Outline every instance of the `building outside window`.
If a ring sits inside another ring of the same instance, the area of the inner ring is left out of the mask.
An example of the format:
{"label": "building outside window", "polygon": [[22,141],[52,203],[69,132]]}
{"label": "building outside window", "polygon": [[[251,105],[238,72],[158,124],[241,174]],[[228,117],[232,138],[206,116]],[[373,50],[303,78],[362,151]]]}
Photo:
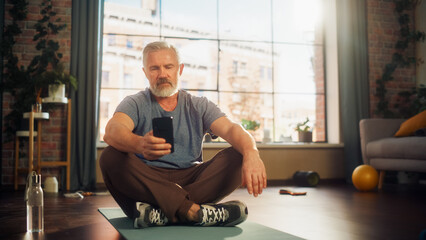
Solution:
{"label": "building outside window", "polygon": [[131,49],[132,47],[133,49],[133,41],[132,41],[128,39],[126,42],[126,47]]}
{"label": "building outside window", "polygon": [[133,78],[132,74],[125,73],[123,79],[123,88],[128,89],[132,88],[133,84]]}
{"label": "building outside window", "polygon": [[233,73],[234,75],[238,75],[238,61],[234,60],[233,63]]}
{"label": "building outside window", "polygon": [[110,35],[110,37],[109,35],[107,41],[109,46],[113,46],[116,45],[115,36],[114,35]]}
{"label": "building outside window", "polygon": [[[322,0],[179,0],[105,0],[104,16],[104,39],[102,69],[108,69],[109,84],[101,86],[101,99],[108,99],[110,109],[114,109],[125,96],[145,89],[149,84],[142,70],[142,49],[150,42],[161,40],[168,41],[179,49],[185,68],[180,79],[182,87],[194,95],[205,96],[217,104],[234,122],[241,123],[242,119],[255,120],[260,123],[260,128],[253,133],[257,142],[263,140],[264,130],[269,130],[274,142],[296,141],[295,124],[309,117],[314,126],[314,141],[320,142],[325,141],[325,99],[324,84],[323,27],[321,21]],[[108,115],[101,113],[100,126],[104,126],[115,111],[111,110]],[[126,79],[125,74],[131,76],[132,80]],[[102,129],[99,140],[103,140]],[[132,47],[128,48],[130,38]],[[110,44],[113,35],[114,44]]]}
{"label": "building outside window", "polygon": [[102,81],[101,85],[105,87],[108,87],[110,79],[109,78],[109,71],[106,71],[104,68],[102,71]]}

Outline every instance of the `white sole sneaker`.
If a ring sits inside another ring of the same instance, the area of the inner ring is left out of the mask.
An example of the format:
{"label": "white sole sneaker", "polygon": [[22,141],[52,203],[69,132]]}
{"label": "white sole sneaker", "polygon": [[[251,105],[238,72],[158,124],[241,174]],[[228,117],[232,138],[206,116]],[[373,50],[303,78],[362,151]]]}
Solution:
{"label": "white sole sneaker", "polygon": [[200,214],[201,222],[196,224],[200,226],[223,226],[228,227],[237,225],[245,221],[248,215],[248,211],[247,207],[243,202],[239,201],[230,201],[225,203],[215,204],[202,204],[200,210]]}
{"label": "white sole sneaker", "polygon": [[155,226],[162,226],[167,225],[168,221],[167,217],[164,214],[161,209],[157,208],[155,208],[151,205],[146,203],[138,202],[136,204],[136,209],[140,212],[140,216],[134,219],[134,228],[143,228]]}

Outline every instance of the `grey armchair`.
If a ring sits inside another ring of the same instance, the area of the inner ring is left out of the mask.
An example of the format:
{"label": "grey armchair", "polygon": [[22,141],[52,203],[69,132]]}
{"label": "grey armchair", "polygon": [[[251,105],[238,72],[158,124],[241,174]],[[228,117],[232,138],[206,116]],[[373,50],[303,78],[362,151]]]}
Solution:
{"label": "grey armchair", "polygon": [[382,188],[386,170],[387,171],[401,171],[422,172],[426,172],[426,137],[411,136],[407,137],[393,137],[405,119],[364,119],[360,121],[360,135],[362,155],[364,164],[370,165],[379,171],[380,175],[379,185],[378,188]]}

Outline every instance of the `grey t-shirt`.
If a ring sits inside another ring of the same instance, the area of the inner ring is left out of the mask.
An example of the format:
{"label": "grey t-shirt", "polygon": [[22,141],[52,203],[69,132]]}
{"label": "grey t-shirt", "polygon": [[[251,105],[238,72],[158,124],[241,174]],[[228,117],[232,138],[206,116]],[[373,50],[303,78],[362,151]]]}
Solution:
{"label": "grey t-shirt", "polygon": [[179,90],[178,103],[175,109],[170,112],[166,111],[162,108],[151,94],[148,88],[143,91],[141,91],[136,94],[128,96],[119,104],[115,112],[122,112],[126,114],[133,120],[135,126],[133,133],[143,136],[147,133],[152,130],[152,119],[158,117],[173,117],[174,152],[164,156],[157,160],[151,161],[145,159],[142,154],[135,154],[140,158],[148,165],[165,168],[173,168],[177,169],[190,167],[201,162],[202,162],[202,142],[204,134],[209,130],[212,123],[217,119],[225,115],[215,104],[204,97],[196,97],[183,90]]}

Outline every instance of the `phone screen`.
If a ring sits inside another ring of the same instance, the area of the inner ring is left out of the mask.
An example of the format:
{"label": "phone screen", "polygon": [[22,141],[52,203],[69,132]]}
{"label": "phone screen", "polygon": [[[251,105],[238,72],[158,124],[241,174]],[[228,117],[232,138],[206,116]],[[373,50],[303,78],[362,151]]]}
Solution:
{"label": "phone screen", "polygon": [[171,144],[172,148],[171,149],[171,153],[175,152],[174,151],[174,146],[173,125],[173,117],[162,117],[158,118],[154,118],[152,121],[153,129],[153,133],[155,137],[163,138],[165,139],[167,143]]}

